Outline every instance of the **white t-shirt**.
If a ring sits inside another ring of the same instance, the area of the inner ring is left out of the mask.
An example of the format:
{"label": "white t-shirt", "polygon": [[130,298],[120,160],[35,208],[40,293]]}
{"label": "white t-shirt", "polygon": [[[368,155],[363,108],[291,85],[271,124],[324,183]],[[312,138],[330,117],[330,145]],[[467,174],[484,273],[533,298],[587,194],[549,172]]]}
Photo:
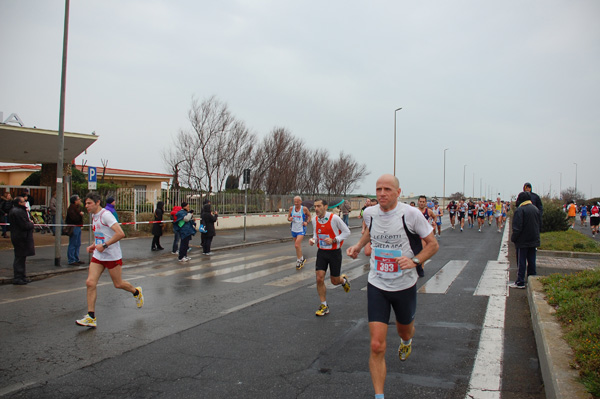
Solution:
{"label": "white t-shirt", "polygon": [[370,233],[372,250],[368,280],[374,286],[386,291],[400,291],[411,287],[417,282],[418,276],[415,268],[400,270],[394,258],[404,256],[411,258],[415,256],[410,246],[409,240],[403,225],[402,216],[404,216],[408,230],[417,234],[422,238],[426,237],[433,231],[432,227],[417,208],[398,202],[397,206],[386,213],[377,205],[366,208],[363,214],[364,221]]}
{"label": "white t-shirt", "polygon": [[[92,215],[93,221],[93,228],[95,244],[102,244],[109,241],[115,233],[111,228],[117,221],[113,214],[109,211],[103,208],[97,213]],[[102,252],[95,249],[92,256],[102,261],[114,261],[122,259],[122,254],[120,246],[120,241],[112,244]]]}

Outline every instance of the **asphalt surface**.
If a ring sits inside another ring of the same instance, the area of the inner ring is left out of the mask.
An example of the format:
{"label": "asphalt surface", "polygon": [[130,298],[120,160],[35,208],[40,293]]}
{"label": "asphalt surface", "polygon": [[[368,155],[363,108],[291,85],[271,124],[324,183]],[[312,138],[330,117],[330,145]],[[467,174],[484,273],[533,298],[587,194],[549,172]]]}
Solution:
{"label": "asphalt surface", "polygon": [[[0,332],[3,364],[0,368],[0,395],[11,397],[229,397],[292,397],[296,398],[333,397],[373,397],[368,365],[369,339],[366,311],[366,258],[353,261],[346,259],[343,271],[351,274],[352,290],[347,294],[338,288],[327,291],[331,313],[322,319],[313,316],[318,304],[314,282],[314,248],[303,246],[309,261],[303,270],[296,273],[288,226],[249,229],[244,244],[241,231],[219,231],[214,243],[215,256],[209,259],[192,250],[192,261],[184,266],[175,261],[175,255],[150,251],[150,238],[123,240],[124,278],[143,286],[147,304],[139,311],[127,295],[114,289],[106,273],[101,280],[97,309],[99,328],[87,329],[75,326],[73,321],[85,313],[85,273],[67,273],[41,279],[47,271],[67,269],[54,267],[53,247],[38,249],[39,265],[28,260],[29,275],[39,273],[40,279],[26,286],[0,286]],[[480,233],[470,228],[464,232],[444,230],[438,253],[426,267],[426,277],[419,280],[419,287],[440,276],[446,264],[457,259],[469,261],[444,294],[419,293],[414,352],[406,363],[397,361],[397,336],[392,325],[388,332],[386,397],[443,398],[465,398],[480,340],[488,297],[473,295],[486,264],[498,257],[501,236],[491,227]],[[545,398],[525,290],[510,291],[507,298],[501,389],[501,398]],[[576,268],[548,262],[537,271],[541,274]],[[511,245],[509,252],[511,281],[516,276],[516,266]],[[355,229],[345,247],[358,240],[359,230]],[[170,237],[163,237],[163,246],[169,250]],[[351,219],[351,226],[358,226],[361,220]],[[2,267],[9,262],[4,255],[0,261]]]}

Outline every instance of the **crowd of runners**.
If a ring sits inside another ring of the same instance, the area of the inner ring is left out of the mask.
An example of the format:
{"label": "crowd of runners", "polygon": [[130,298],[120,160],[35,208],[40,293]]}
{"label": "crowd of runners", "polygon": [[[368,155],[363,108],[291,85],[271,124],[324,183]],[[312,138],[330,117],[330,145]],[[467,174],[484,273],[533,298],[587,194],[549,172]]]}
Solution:
{"label": "crowd of runners", "polygon": [[575,228],[577,214],[579,214],[580,222],[581,226],[583,227],[587,226],[587,218],[590,217],[590,226],[593,238],[598,234],[600,222],[600,203],[582,204],[577,205],[574,201],[570,201],[562,207],[567,216],[568,224],[571,229]]}

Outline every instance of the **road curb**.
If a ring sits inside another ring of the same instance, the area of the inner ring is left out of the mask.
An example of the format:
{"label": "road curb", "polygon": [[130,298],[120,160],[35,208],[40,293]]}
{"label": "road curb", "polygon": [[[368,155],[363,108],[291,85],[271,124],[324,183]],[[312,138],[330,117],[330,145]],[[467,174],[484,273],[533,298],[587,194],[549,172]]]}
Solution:
{"label": "road curb", "polygon": [[592,397],[578,380],[579,376],[578,372],[570,367],[570,363],[574,357],[573,351],[563,338],[563,332],[561,327],[554,315],[555,309],[547,303],[539,276],[530,276],[528,280],[528,296],[533,327],[546,395],[547,399],[591,399]]}
{"label": "road curb", "polygon": [[538,256],[559,257],[585,259],[600,260],[600,253],[578,252],[562,251],[542,250],[538,250],[537,253]]}

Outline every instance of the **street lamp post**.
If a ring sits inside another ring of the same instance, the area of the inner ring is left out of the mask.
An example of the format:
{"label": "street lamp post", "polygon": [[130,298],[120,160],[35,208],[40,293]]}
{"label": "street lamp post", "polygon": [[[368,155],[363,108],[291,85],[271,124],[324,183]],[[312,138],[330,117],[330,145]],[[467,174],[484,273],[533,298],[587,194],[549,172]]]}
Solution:
{"label": "street lamp post", "polygon": [[446,171],[446,151],[450,148],[446,148],[445,150],[444,148],[444,165],[443,184],[443,209],[445,209],[445,197],[446,199],[445,190]]}
{"label": "street lamp post", "polygon": [[558,198],[561,199],[562,199],[562,172],[559,172],[560,176],[559,187],[559,193]]}
{"label": "street lamp post", "polygon": [[394,152],[393,150],[394,156],[393,155],[394,161],[393,169],[394,175],[395,177],[396,175],[396,119],[397,111],[398,111],[402,109],[402,107],[398,108],[394,111]]}
{"label": "street lamp post", "polygon": [[465,191],[465,183],[466,167],[467,166],[465,163],[463,170],[463,190],[462,192],[464,198],[466,196]]}
{"label": "street lamp post", "polygon": [[576,167],[575,185],[575,196],[577,193],[577,171],[578,167],[577,163],[574,163],[574,164]]}
{"label": "street lamp post", "polygon": [[[60,103],[59,114],[59,120],[57,166],[56,189],[57,198],[56,213],[56,222],[61,225],[63,220],[63,185],[64,163],[64,125],[66,82],[67,59],[69,18],[70,0],[65,0],[65,13],[63,37],[63,50],[62,59]],[[62,226],[55,226],[56,233],[55,236],[55,257],[54,262],[55,266],[61,266],[61,236]]]}

